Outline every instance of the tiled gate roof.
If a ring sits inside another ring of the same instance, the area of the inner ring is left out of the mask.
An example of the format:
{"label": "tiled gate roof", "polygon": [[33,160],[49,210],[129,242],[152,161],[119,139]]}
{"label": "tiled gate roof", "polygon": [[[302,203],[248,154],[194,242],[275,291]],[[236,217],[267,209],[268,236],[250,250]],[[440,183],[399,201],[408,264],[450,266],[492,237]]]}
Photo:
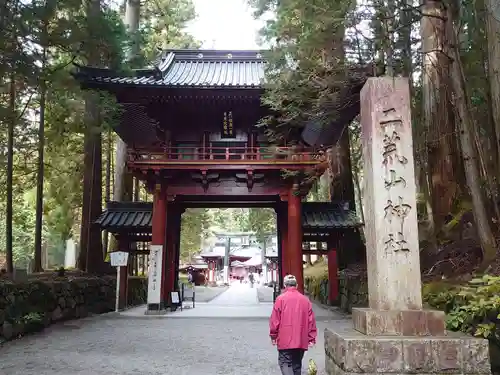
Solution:
{"label": "tiled gate roof", "polygon": [[[144,233],[151,232],[152,222],[152,203],[138,202],[109,202],[107,208],[96,222],[102,229],[114,233]],[[359,227],[363,224],[356,215],[355,211],[346,209],[342,203],[315,203],[302,203],[302,224],[304,230],[313,231],[326,231],[334,229],[343,229]]]}
{"label": "tiled gate roof", "polygon": [[265,62],[260,51],[226,51],[204,50],[165,50],[154,64],[153,69],[145,69],[135,70],[133,75],[121,75],[111,70],[79,66],[75,76],[80,79],[99,84],[113,84],[131,86],[156,86],[178,88],[261,88],[264,80]]}

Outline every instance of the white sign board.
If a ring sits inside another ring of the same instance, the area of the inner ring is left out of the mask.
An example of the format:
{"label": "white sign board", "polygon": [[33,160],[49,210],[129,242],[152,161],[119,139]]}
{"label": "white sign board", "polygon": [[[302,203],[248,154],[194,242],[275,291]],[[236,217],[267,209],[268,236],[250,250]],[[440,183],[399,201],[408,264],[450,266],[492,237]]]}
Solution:
{"label": "white sign board", "polygon": [[159,304],[161,301],[161,286],[162,264],[163,256],[162,258],[163,249],[163,245],[150,245],[149,263],[148,274],[148,287],[147,304]]}
{"label": "white sign board", "polygon": [[117,267],[123,266],[127,266],[128,262],[128,252],[122,252],[118,251],[120,252],[114,252],[110,253],[111,263],[112,266]]}
{"label": "white sign board", "polygon": [[171,300],[172,304],[179,304],[180,302],[179,296],[179,292],[171,292]]}

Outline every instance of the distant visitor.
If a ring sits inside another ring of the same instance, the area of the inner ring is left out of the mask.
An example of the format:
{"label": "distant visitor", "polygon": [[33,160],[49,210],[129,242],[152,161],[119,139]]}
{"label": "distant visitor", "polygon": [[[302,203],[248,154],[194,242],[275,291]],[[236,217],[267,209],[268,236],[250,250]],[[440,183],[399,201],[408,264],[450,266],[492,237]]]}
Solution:
{"label": "distant visitor", "polygon": [[278,352],[278,362],[283,375],[301,375],[302,362],[305,351],[316,343],[317,331],[315,318],[311,303],[307,297],[306,297],[297,290],[297,281],[294,275],[287,275],[284,279],[284,284],[285,288],[283,293],[277,297],[270,319],[270,335],[272,344],[277,346]]}

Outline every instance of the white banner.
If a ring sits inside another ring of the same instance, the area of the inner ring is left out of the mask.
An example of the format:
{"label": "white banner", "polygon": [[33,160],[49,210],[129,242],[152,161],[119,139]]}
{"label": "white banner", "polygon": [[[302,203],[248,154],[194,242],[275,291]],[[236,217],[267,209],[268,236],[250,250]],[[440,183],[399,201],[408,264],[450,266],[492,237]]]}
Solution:
{"label": "white banner", "polygon": [[161,292],[162,270],[162,263],[163,259],[162,255],[163,251],[163,245],[150,245],[149,263],[148,276],[148,287],[147,304],[156,304],[160,303],[161,299]]}

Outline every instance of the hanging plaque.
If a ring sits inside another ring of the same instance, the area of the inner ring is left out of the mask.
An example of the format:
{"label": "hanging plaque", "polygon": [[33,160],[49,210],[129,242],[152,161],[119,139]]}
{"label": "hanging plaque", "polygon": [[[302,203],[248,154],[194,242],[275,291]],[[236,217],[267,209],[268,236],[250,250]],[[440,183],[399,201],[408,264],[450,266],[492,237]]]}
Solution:
{"label": "hanging plaque", "polygon": [[233,115],[232,111],[227,111],[229,112],[224,112],[223,117],[223,124],[222,137],[225,138],[235,138],[235,134],[233,120]]}

